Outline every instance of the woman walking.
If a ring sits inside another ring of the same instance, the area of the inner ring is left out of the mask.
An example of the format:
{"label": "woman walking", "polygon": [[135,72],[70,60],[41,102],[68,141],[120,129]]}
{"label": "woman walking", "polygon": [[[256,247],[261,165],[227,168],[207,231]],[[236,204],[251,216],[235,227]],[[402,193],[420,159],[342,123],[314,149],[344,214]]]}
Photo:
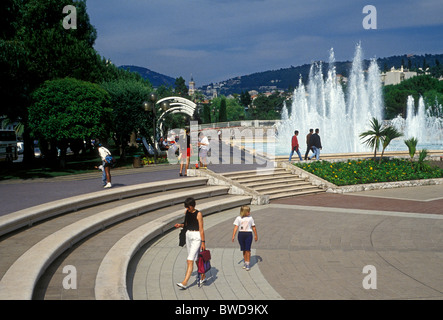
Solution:
{"label": "woman walking", "polygon": [[255,225],[254,219],[250,215],[250,207],[243,205],[240,210],[240,216],[237,217],[234,222],[234,228],[232,236],[232,242],[234,242],[235,236],[238,230],[238,241],[240,245],[240,250],[243,251],[244,263],[243,269],[250,270],[250,263],[251,249],[253,234],[254,232],[254,240],[258,242],[258,238],[257,231]]}
{"label": "woman walking", "polygon": [[[188,282],[191,276],[193,269],[193,262],[197,264],[198,256],[200,250],[205,250],[205,237],[203,223],[202,213],[195,208],[196,203],[194,198],[190,197],[185,200],[184,204],[186,209],[185,214],[185,219],[183,224],[175,224],[176,229],[180,227],[186,228],[186,244],[188,256],[187,257],[187,267],[184,280],[180,283],[175,284],[179,287],[184,290],[188,288]],[[201,279],[199,283],[199,287],[206,281],[205,274],[201,274]]]}

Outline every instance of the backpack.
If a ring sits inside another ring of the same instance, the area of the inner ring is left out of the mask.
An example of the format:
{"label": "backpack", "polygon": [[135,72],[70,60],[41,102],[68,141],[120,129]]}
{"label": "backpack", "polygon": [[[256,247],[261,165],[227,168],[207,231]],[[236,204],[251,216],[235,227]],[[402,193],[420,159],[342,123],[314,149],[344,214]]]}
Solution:
{"label": "backpack", "polygon": [[200,280],[200,275],[203,274],[204,274],[210,270],[211,269],[210,258],[211,260],[211,255],[209,250],[202,250],[198,255],[198,259],[197,263],[198,267],[198,277]]}
{"label": "backpack", "polygon": [[110,167],[115,167],[116,162],[115,158],[111,155],[109,155],[111,154],[107,155],[105,159],[108,165],[112,166]]}

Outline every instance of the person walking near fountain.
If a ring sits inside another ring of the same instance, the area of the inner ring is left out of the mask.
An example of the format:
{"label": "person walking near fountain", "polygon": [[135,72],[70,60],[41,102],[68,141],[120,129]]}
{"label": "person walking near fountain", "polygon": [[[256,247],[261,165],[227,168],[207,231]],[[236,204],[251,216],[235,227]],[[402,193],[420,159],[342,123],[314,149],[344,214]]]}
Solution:
{"label": "person walking near fountain", "polygon": [[310,138],[312,135],[314,131],[313,129],[310,129],[309,132],[306,137],[306,143],[307,147],[306,152],[304,158],[305,161],[306,159],[307,161],[309,152],[311,149],[310,142]]}
{"label": "person walking near fountain", "polygon": [[321,140],[319,134],[319,128],[315,129],[315,133],[310,137],[310,143],[309,143],[314,153],[314,155],[308,158],[310,160],[315,154],[316,160],[319,160],[320,156],[320,150],[322,149]]}
{"label": "person walking near fountain", "polygon": [[291,162],[291,161],[294,151],[298,154],[300,161],[303,161],[299,148],[298,138],[297,137],[299,133],[300,132],[296,130],[295,132],[294,130],[294,134],[292,138],[292,144],[291,142],[292,148],[289,158],[289,162]]}

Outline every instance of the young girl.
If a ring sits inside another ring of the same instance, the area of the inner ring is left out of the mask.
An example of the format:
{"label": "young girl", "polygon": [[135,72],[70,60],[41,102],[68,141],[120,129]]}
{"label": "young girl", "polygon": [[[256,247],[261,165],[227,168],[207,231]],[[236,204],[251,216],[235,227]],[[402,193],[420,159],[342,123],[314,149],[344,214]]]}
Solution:
{"label": "young girl", "polygon": [[232,242],[234,242],[235,235],[238,229],[238,239],[240,246],[240,250],[243,251],[244,263],[243,269],[250,270],[250,260],[252,240],[252,233],[254,233],[254,238],[256,242],[258,239],[257,232],[253,218],[250,215],[250,210],[249,206],[242,206],[240,210],[240,216],[237,217],[234,222],[234,228],[232,238]]}

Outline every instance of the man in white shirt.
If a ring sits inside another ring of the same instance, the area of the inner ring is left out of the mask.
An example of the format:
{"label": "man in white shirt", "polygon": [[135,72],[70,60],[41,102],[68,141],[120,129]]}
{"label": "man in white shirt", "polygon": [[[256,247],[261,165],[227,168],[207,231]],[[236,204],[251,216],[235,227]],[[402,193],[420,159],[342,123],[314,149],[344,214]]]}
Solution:
{"label": "man in white shirt", "polygon": [[207,166],[207,154],[209,150],[209,141],[207,137],[205,135],[203,131],[201,131],[199,135],[200,135],[199,142],[198,141],[199,151],[199,158],[200,166],[204,168],[208,167]]}
{"label": "man in white shirt", "polygon": [[111,155],[111,153],[108,149],[104,147],[99,143],[95,145],[98,149],[99,154],[102,160],[103,171],[102,178],[104,188],[110,188],[112,187],[111,182],[111,176],[110,172],[111,164],[106,161],[106,156]]}

